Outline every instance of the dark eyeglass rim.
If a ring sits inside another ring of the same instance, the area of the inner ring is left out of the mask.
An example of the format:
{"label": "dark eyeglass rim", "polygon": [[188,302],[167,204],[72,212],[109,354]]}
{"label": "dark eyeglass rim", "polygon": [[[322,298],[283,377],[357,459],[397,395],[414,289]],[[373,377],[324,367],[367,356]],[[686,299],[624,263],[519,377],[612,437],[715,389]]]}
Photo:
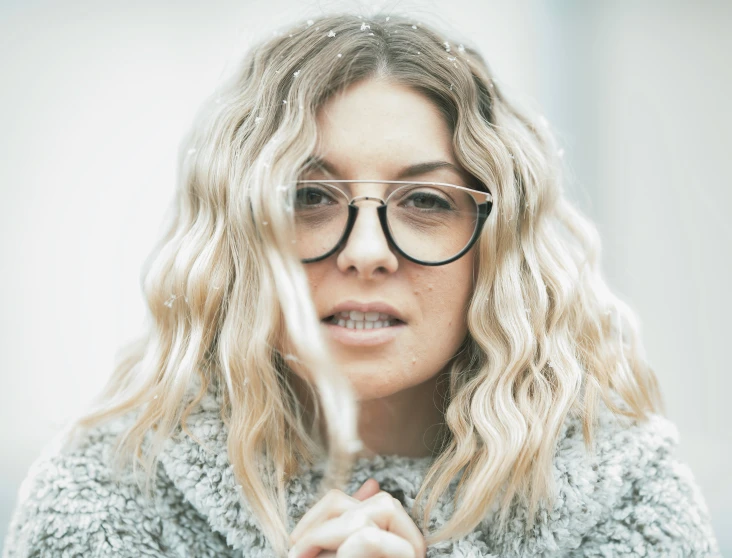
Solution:
{"label": "dark eyeglass rim", "polygon": [[475,230],[471,238],[464,248],[457,254],[445,260],[434,262],[429,262],[417,259],[404,252],[397,244],[388,229],[386,212],[388,200],[402,187],[396,189],[385,199],[373,196],[355,196],[348,201],[348,216],[345,229],[341,237],[334,247],[323,255],[312,258],[301,259],[302,263],[313,263],[326,259],[339,250],[346,242],[355,223],[359,208],[354,202],[363,199],[380,201],[381,205],[376,208],[382,230],[389,244],[405,259],[424,266],[438,266],[447,264],[457,260],[467,253],[478,239],[493,206],[493,195],[486,186],[486,191],[472,189],[448,183],[416,181],[380,180],[369,180],[365,179],[353,180],[297,180],[295,184],[308,183],[395,183],[407,185],[438,185],[447,186],[485,195],[487,199],[481,203],[476,202],[478,216]]}

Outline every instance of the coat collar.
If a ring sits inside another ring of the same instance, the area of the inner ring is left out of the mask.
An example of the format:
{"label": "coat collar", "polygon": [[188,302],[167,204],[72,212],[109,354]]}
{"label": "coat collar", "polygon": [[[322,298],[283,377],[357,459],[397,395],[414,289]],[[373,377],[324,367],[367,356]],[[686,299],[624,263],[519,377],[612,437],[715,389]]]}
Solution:
{"label": "coat collar", "polygon": [[[512,509],[506,531],[499,532],[494,525],[494,510],[488,510],[483,521],[474,531],[459,541],[444,541],[432,546],[440,554],[478,558],[492,556],[492,552],[504,555],[538,556],[555,555],[578,547],[584,535],[612,509],[628,489],[625,477],[633,462],[649,451],[674,444],[678,436],[672,423],[654,415],[640,435],[602,406],[599,418],[594,455],[586,453],[580,421],[570,417],[562,428],[553,463],[557,498],[552,510],[540,508],[539,521],[528,535],[523,532],[529,510],[518,508]],[[230,546],[248,556],[273,556],[272,550],[260,530],[256,519],[235,480],[227,451],[227,428],[219,415],[220,399],[208,392],[187,420],[188,429],[206,445],[204,449],[180,429],[167,441],[160,455],[160,461],[167,476],[184,497],[207,519],[212,529],[223,535]],[[351,494],[369,477],[375,478],[383,490],[404,492],[405,508],[411,508],[431,459],[386,455],[357,459],[346,491]],[[302,516],[315,502],[318,487],[323,477],[325,463],[320,463],[290,479],[287,485],[287,500],[291,531]],[[455,486],[454,481],[451,490],[436,506],[431,516],[430,532],[444,524],[452,513],[451,493]]]}

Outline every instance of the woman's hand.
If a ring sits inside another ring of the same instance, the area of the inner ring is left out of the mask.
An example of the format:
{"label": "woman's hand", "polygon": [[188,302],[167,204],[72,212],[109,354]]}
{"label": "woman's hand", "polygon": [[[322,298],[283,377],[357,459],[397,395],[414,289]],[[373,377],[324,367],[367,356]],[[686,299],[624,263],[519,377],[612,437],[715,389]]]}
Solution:
{"label": "woman's hand", "polygon": [[423,558],[426,554],[426,545],[423,535],[406,512],[399,501],[386,492],[379,490],[378,482],[369,478],[351,497],[337,489],[331,490],[304,515],[291,534],[290,540],[293,545],[288,556],[292,558],[324,558],[328,557],[349,558]]}

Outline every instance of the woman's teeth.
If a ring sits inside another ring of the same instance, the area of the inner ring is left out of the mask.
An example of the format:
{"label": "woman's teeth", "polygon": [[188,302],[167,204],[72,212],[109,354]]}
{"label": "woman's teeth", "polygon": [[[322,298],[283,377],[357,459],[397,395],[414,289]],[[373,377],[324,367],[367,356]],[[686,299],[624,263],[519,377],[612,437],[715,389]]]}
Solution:
{"label": "woman's teeth", "polygon": [[329,323],[344,327],[351,329],[376,329],[395,325],[399,321],[385,313],[373,312],[346,311],[335,314],[329,321]]}

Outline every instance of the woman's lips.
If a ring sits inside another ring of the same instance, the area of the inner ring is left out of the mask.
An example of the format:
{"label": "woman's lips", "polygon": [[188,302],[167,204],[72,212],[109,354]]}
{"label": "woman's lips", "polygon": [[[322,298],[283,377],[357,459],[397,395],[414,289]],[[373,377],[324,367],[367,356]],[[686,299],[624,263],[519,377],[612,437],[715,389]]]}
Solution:
{"label": "woman's lips", "polygon": [[396,338],[406,329],[407,325],[403,322],[397,321],[395,325],[373,329],[352,329],[334,324],[331,318],[327,318],[321,322],[326,328],[331,338],[336,341],[345,345],[356,346],[375,346],[391,342]]}

